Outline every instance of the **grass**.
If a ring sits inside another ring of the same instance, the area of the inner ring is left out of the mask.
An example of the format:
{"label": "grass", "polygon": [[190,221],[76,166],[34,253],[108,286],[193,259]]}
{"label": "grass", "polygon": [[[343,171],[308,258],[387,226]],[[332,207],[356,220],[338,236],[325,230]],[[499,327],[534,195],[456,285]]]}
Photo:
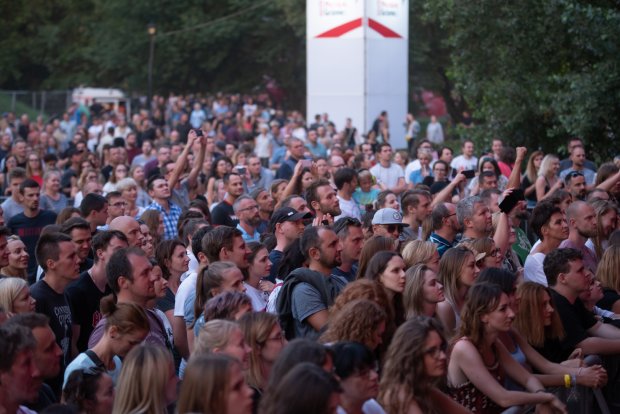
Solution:
{"label": "grass", "polygon": [[[11,111],[14,112],[17,118],[22,114],[27,113],[30,119],[35,119],[41,113],[29,105],[22,102],[18,99],[16,99],[15,106],[12,110],[12,99],[11,94],[6,92],[0,91],[0,113],[9,112]],[[44,113],[44,117],[46,117]]]}

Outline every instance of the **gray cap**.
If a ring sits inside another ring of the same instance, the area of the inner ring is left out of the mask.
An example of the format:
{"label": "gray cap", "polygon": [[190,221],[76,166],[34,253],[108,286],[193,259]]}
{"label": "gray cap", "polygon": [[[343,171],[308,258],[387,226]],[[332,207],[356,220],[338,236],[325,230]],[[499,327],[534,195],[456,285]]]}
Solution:
{"label": "gray cap", "polygon": [[395,209],[389,208],[384,208],[375,212],[372,221],[373,225],[377,224],[381,225],[398,224],[404,226],[410,226],[407,224],[402,222],[403,217],[401,213]]}

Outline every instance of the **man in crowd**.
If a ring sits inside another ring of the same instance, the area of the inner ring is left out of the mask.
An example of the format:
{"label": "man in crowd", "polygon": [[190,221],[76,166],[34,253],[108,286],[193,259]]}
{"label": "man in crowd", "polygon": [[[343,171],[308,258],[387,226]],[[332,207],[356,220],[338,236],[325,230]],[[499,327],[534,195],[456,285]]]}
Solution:
{"label": "man in crowd", "polygon": [[223,182],[227,192],[225,198],[212,209],[212,224],[218,226],[223,225],[235,228],[239,220],[234,211],[233,205],[236,199],[240,197],[244,192],[242,180],[241,176],[236,173],[229,173],[224,176]]}
{"label": "man in crowd", "polygon": [[439,203],[433,209],[431,215],[433,232],[430,234],[429,240],[437,245],[437,249],[440,257],[450,248],[454,247],[457,243],[457,235],[460,230],[460,227],[457,218],[457,209],[455,205],[451,203]]}
{"label": "man in crowd", "polygon": [[61,232],[70,236],[75,247],[78,258],[80,262],[80,272],[83,272],[89,269],[93,265],[93,260],[88,257],[91,252],[92,237],[89,224],[87,221],[80,217],[73,217],[62,224]]}
{"label": "man in crowd", "polygon": [[320,221],[327,219],[328,214],[331,218],[338,216],[342,213],[339,205],[339,201],[336,192],[327,180],[323,179],[320,179],[313,182],[308,188],[306,194],[306,200],[311,210],[315,213],[315,217]]}
{"label": "man in crowd", "polygon": [[247,169],[249,173],[249,181],[244,182],[244,187],[246,192],[249,193],[257,189],[270,190],[271,184],[274,178],[273,172],[267,168],[263,167],[259,157],[255,155],[252,155],[248,158]]}
{"label": "man in crowd", "polygon": [[258,230],[261,234],[267,231],[269,222],[273,213],[274,209],[274,201],[269,190],[261,188],[258,188],[250,193],[251,197],[257,202],[259,213],[261,219],[261,223],[258,227]]}
{"label": "man in crowd", "polygon": [[571,195],[574,200],[580,200],[585,201],[587,190],[588,189],[586,179],[581,171],[569,171],[564,177],[564,182],[567,190]]}
{"label": "man in crowd", "polygon": [[342,217],[350,217],[361,221],[361,210],[359,205],[352,196],[357,187],[358,179],[356,171],[351,168],[340,168],[334,175],[334,182],[338,190],[337,195],[339,206],[341,210],[341,215],[333,218],[336,220]]}
{"label": "man in crowd", "polygon": [[408,227],[410,225],[403,222],[402,214],[397,210],[390,208],[384,208],[375,212],[372,221],[372,226],[373,234],[387,237],[391,237],[398,241],[399,239],[404,227]]}
{"label": "man in crowd", "polygon": [[318,139],[317,130],[312,130],[308,131],[306,148],[309,150],[313,157],[327,157],[327,150],[325,147]]}
{"label": "man in crowd", "polygon": [[381,190],[389,190],[398,195],[406,190],[406,184],[402,168],[398,165],[392,162],[392,157],[393,153],[391,145],[387,143],[384,143],[379,145],[377,152],[378,163],[370,169],[371,174],[375,177],[377,184]]}
{"label": "man in crowd", "polygon": [[342,245],[341,260],[341,264],[332,269],[332,274],[345,278],[349,282],[353,281],[357,278],[358,263],[364,243],[364,237],[361,222],[354,218],[344,217],[334,222],[333,229],[338,236]]}
{"label": "man in crowd", "polygon": [[595,182],[596,176],[596,172],[589,169],[585,167],[585,163],[586,159],[585,152],[583,146],[575,146],[570,154],[571,166],[565,169],[560,172],[560,178],[565,178],[569,174],[573,172],[580,172],[585,179],[586,186],[589,188],[593,187]]}
{"label": "man in crowd", "polygon": [[453,159],[451,163],[451,167],[457,170],[461,169],[466,170],[476,170],[478,162],[478,158],[474,156],[474,145],[473,141],[466,139],[463,143],[461,147],[461,154]]}
{"label": "man in crowd", "polygon": [[20,167],[16,167],[8,173],[8,179],[10,191],[10,195],[0,206],[3,211],[5,220],[8,221],[14,216],[23,212],[25,207],[21,204],[20,191],[20,186],[26,178],[26,170]]}
{"label": "man in crowd", "polygon": [[171,194],[168,182],[162,175],[155,175],[149,179],[147,186],[149,196],[151,197],[153,201],[146,209],[149,210],[155,210],[159,212],[163,220],[164,226],[164,239],[168,240],[176,238],[177,234],[177,224],[182,211],[180,207],[170,201]]}
{"label": "man in crowd", "polygon": [[475,239],[484,237],[488,237],[492,230],[492,217],[489,209],[483,201],[477,196],[470,196],[459,201],[456,208],[457,220],[462,229],[462,239]]}
{"label": "man in crowd", "polygon": [[118,231],[124,234],[127,241],[129,247],[143,248],[142,247],[145,241],[144,236],[140,230],[140,225],[137,220],[132,217],[126,216],[118,217],[111,222],[109,228],[110,231]]}
{"label": "man in crowd", "polygon": [[422,239],[422,224],[426,218],[432,213],[432,206],[431,204],[432,198],[429,192],[424,190],[412,190],[404,193],[401,202],[401,206],[403,213],[403,222],[409,225],[404,228],[401,234],[401,241],[409,240]]}
{"label": "man in crowd", "polygon": [[[573,161],[570,159],[574,149],[579,147],[583,148],[584,147],[582,139],[578,137],[573,137],[568,140],[567,145],[567,150],[569,154],[568,158],[561,160],[560,165],[560,172],[571,168]],[[586,159],[584,162],[584,167],[594,172],[598,171],[597,170],[596,165],[591,161]]]}
{"label": "man in crowd", "polygon": [[273,213],[269,226],[270,232],[273,233],[276,239],[276,245],[269,254],[269,258],[272,264],[270,278],[274,281],[284,251],[288,246],[300,237],[304,230],[304,225],[303,220],[312,216],[310,213],[299,212],[291,207],[282,207]]}
{"label": "man in crowd", "polygon": [[304,154],[305,150],[304,142],[299,138],[291,137],[288,141],[288,151],[290,155],[287,159],[282,162],[276,174],[276,179],[284,179],[289,180],[292,178],[295,166],[296,166],[298,161],[304,158]]}
{"label": "man in crowd", "polygon": [[87,193],[84,197],[80,205],[81,216],[89,223],[91,234],[92,236],[97,232],[97,228],[106,224],[108,217],[108,203],[105,197],[99,194],[91,193]]}
{"label": "man in crowd", "polygon": [[255,241],[260,242],[260,233],[257,231],[261,221],[257,202],[253,198],[248,195],[242,195],[236,199],[233,205],[234,214],[235,214],[239,221],[236,227],[242,234],[243,240],[247,242]]}
{"label": "man in crowd", "polygon": [[[126,211],[127,203],[120,192],[116,191],[112,191],[107,193],[105,197],[108,203],[108,213],[107,226],[113,220],[118,217],[125,216]],[[106,230],[105,226],[101,226],[98,230]]]}
{"label": "man in crowd", "polygon": [[31,282],[34,282],[37,263],[35,256],[35,248],[42,230],[47,225],[54,224],[56,220],[56,213],[46,210],[41,210],[39,205],[40,195],[40,187],[38,183],[31,179],[25,179],[19,187],[20,197],[25,210],[21,213],[16,215],[9,220],[7,226],[13,234],[18,235],[24,244],[29,255],[28,267],[27,271]]}
{"label": "man in crowd", "polygon": [[92,249],[94,253],[94,262],[91,268],[82,272],[77,280],[68,285],[65,295],[72,315],[72,346],[79,352],[84,352],[87,348],[90,335],[102,317],[100,310],[100,300],[113,292],[107,284],[106,266],[113,253],[122,248],[128,247],[127,237],[120,231],[111,230],[98,232],[92,240]]}
{"label": "man in crowd", "polygon": [[589,204],[583,201],[577,200],[570,204],[566,211],[566,217],[569,228],[569,233],[568,238],[560,243],[560,248],[572,248],[581,252],[584,266],[593,274],[596,274],[598,260],[594,252],[585,245],[588,239],[597,235],[597,218],[594,208]]}
{"label": "man in crowd", "polygon": [[144,164],[144,172],[146,177],[150,178],[164,173],[163,169],[166,163],[171,160],[171,149],[169,145],[165,144],[159,146],[156,158]]}
{"label": "man in crowd", "polygon": [[301,240],[301,249],[308,263],[308,268],[300,268],[295,270],[286,278],[279,295],[277,307],[281,323],[287,339],[302,337],[310,339],[316,339],[327,322],[328,318],[328,308],[347,283],[346,279],[332,275],[332,269],[341,264],[342,245],[339,238],[331,228],[322,226],[310,226],[304,230]]}

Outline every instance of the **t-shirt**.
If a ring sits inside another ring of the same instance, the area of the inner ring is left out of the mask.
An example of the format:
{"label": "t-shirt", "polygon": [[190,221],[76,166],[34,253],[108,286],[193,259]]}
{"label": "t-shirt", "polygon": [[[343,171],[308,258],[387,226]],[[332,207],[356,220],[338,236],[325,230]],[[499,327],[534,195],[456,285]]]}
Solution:
{"label": "t-shirt", "polygon": [[[362,414],[385,414],[384,410],[375,399],[370,399],[363,403],[362,410]],[[349,414],[341,406],[337,406],[337,414]]]}
{"label": "t-shirt", "polygon": [[478,161],[477,157],[473,156],[471,158],[467,158],[463,155],[459,155],[453,159],[450,165],[453,168],[457,170],[462,167],[465,170],[476,170],[477,168]]}
{"label": "t-shirt", "polygon": [[7,221],[14,216],[23,212],[24,210],[23,206],[19,203],[15,201],[12,197],[9,197],[0,205],[3,210],[5,220]]}
{"label": "t-shirt", "polygon": [[34,281],[37,264],[35,254],[35,248],[42,230],[46,225],[54,224],[57,216],[54,212],[46,210],[40,210],[37,216],[31,218],[27,217],[22,213],[16,215],[9,220],[7,226],[13,234],[18,235],[24,244],[29,255],[28,267],[27,271],[31,281]]}
{"label": "t-shirt", "polygon": [[517,227],[515,230],[516,239],[515,243],[511,246],[513,251],[517,254],[521,265],[523,265],[532,248],[531,244],[525,233],[522,229]]}
{"label": "t-shirt", "polygon": [[156,308],[165,313],[166,312],[175,308],[175,296],[170,288],[165,288],[165,294],[163,298],[159,298],[156,303]]}
{"label": "t-shirt", "polygon": [[58,200],[55,200],[43,193],[40,197],[40,208],[43,210],[50,210],[57,214],[59,214],[64,208],[68,206],[68,199],[64,194],[60,193]]}
{"label": "t-shirt", "polygon": [[361,210],[359,205],[355,199],[351,198],[350,200],[346,200],[338,195],[337,197],[339,201],[339,205],[341,210],[341,215],[334,218],[334,221],[344,217],[348,217],[355,218],[361,221]]}
{"label": "t-shirt", "polygon": [[273,281],[272,282],[276,279],[278,267],[283,257],[284,253],[280,251],[273,249],[269,254],[269,258],[272,264],[272,266],[270,272],[270,281]]}
{"label": "t-shirt", "polygon": [[218,225],[223,225],[231,227],[236,227],[238,220],[234,212],[232,204],[231,206],[225,199],[214,207],[211,213],[212,221],[213,225],[220,226]]}
{"label": "t-shirt", "polygon": [[268,294],[261,290],[257,289],[250,285],[244,282],[244,287],[245,285],[246,290],[245,294],[250,298],[252,303],[252,307],[255,312],[262,312],[266,310],[268,299]]}
{"label": "t-shirt", "polygon": [[366,205],[372,205],[377,198],[380,190],[376,188],[372,188],[367,192],[362,192],[361,188],[357,188],[353,194],[354,200],[360,205],[360,209],[364,212],[366,211]]}
{"label": "t-shirt", "polygon": [[190,294],[196,295],[195,294],[197,276],[197,272],[191,272],[187,277],[179,286],[177,293],[175,297],[174,314],[175,318],[177,316],[183,317],[185,314],[184,312],[185,302]]}
{"label": "t-shirt", "polygon": [[397,185],[400,178],[404,178],[404,172],[402,168],[397,164],[391,163],[389,167],[384,167],[380,164],[377,164],[370,169],[370,173],[375,177],[378,183],[382,183],[389,188],[395,187]]}
{"label": "t-shirt", "polygon": [[332,270],[332,274],[338,276],[339,276],[345,279],[349,282],[352,282],[356,280],[358,268],[358,264],[357,263],[352,265],[351,269],[349,272],[345,272],[339,268],[337,267],[333,268]]}
{"label": "t-shirt", "polygon": [[[83,369],[94,368],[97,366],[93,360],[85,353],[80,353],[67,367],[64,374],[63,388],[64,388],[71,373],[76,370]],[[112,378],[114,384],[116,385],[119,376],[121,371],[122,363],[121,359],[115,355],[113,359],[115,367],[111,370],[106,370],[107,374]]]}
{"label": "t-shirt", "polygon": [[534,282],[540,284],[544,286],[548,286],[548,282],[543,267],[543,263],[545,258],[545,254],[541,253],[535,253],[527,256],[524,265],[524,281]]}
{"label": "t-shirt", "polygon": [[620,296],[615,289],[608,288],[603,288],[603,298],[597,302],[597,306],[603,309],[611,311],[615,303],[620,300]]}
{"label": "t-shirt", "polygon": [[84,352],[88,347],[88,341],[92,332],[103,316],[100,310],[100,302],[103,297],[113,293],[107,284],[103,292],[96,286],[88,272],[82,272],[78,279],[69,285],[65,291],[65,295],[71,311],[73,324],[80,326],[80,334],[77,340],[77,347],[79,352]]}
{"label": "t-shirt", "polygon": [[586,339],[590,336],[587,330],[593,327],[597,322],[593,314],[586,309],[582,301],[578,297],[572,305],[564,296],[552,290],[552,298],[554,302],[556,310],[562,322],[566,336],[560,342],[560,346],[564,352],[572,352],[580,342]]}

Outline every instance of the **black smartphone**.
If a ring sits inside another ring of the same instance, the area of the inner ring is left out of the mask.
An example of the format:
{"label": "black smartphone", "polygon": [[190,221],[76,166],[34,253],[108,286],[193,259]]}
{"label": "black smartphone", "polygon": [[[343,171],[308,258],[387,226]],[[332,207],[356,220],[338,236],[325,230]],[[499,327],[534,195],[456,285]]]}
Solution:
{"label": "black smartphone", "polygon": [[203,131],[200,129],[196,129],[194,130],[196,134],[198,137],[202,137],[203,135]]}
{"label": "black smartphone", "polygon": [[461,172],[467,179],[471,179],[471,178],[475,177],[475,170],[465,170]]}
{"label": "black smartphone", "polygon": [[520,201],[525,200],[524,194],[522,189],[515,189],[506,197],[505,197],[499,205],[500,210],[506,214],[510,213],[519,202]]}

